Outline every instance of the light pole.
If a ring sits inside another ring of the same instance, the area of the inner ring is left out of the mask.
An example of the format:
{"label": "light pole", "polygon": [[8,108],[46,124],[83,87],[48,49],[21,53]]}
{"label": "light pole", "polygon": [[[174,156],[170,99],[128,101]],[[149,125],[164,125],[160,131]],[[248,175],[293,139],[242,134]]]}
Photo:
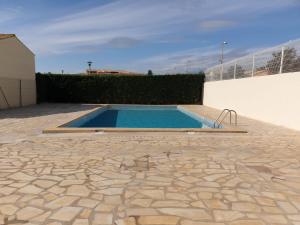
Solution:
{"label": "light pole", "polygon": [[223,64],[224,62],[224,49],[226,44],[227,46],[228,42],[224,41],[221,45],[221,56],[220,63]]}
{"label": "light pole", "polygon": [[226,44],[227,46],[228,42],[224,41],[223,43],[222,41],[221,48],[221,60],[220,58],[221,67],[220,78],[222,81],[223,77],[223,75],[224,65],[223,67],[224,59],[224,49]]}
{"label": "light pole", "polygon": [[91,71],[91,66],[93,62],[92,61],[88,61],[87,63],[89,68],[88,73],[89,75]]}

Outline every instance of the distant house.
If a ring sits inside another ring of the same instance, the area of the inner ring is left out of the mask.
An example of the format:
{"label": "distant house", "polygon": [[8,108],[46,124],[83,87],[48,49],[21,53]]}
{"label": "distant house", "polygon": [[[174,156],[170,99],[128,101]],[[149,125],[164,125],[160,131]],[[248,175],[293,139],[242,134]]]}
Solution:
{"label": "distant house", "polygon": [[87,74],[90,75],[141,75],[136,73],[123,70],[87,70]]}
{"label": "distant house", "polygon": [[16,107],[30,105],[36,103],[36,93],[35,70],[35,56],[33,52],[28,48],[13,34],[0,34],[0,109],[12,107]]}

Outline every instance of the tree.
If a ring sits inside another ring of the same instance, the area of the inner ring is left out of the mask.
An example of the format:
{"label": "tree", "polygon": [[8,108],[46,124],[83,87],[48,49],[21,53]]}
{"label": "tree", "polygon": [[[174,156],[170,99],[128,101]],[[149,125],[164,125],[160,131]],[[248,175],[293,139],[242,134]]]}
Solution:
{"label": "tree", "polygon": [[152,70],[148,70],[148,73],[146,73],[150,76],[154,75],[153,74]]}
{"label": "tree", "polygon": [[[297,56],[297,52],[295,48],[288,48],[284,50],[283,64],[282,71],[284,73],[291,72],[295,72],[300,71],[300,56]],[[268,72],[268,74],[278,74],[280,71],[281,59],[282,53],[283,52],[280,51],[272,53],[272,56],[273,58],[267,62],[266,69]]]}
{"label": "tree", "polygon": [[[226,72],[224,73],[223,74],[223,78],[224,80],[228,79],[232,79],[234,78],[235,66],[230,66]],[[236,78],[242,78],[247,77],[247,74],[246,76],[245,71],[242,66],[238,65],[236,65]]]}

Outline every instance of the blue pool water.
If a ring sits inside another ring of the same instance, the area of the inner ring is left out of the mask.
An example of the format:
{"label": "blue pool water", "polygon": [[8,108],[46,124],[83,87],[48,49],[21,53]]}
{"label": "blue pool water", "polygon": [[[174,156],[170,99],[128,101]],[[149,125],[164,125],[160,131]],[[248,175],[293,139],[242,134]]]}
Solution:
{"label": "blue pool water", "polygon": [[185,110],[175,106],[109,106],[109,107],[102,109],[97,110],[82,117],[63,126],[66,127],[70,127],[95,128],[205,128],[212,127],[212,122],[198,116]]}

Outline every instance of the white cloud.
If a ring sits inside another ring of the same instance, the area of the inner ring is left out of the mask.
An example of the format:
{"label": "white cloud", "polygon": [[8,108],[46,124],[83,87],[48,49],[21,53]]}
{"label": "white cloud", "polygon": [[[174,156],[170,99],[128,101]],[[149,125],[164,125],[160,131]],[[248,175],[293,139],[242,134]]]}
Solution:
{"label": "white cloud", "polygon": [[[98,50],[102,45],[110,45],[114,43],[120,44],[122,40],[129,43],[129,40],[160,41],[171,35],[186,32],[194,32],[197,24],[204,30],[215,30],[233,25],[242,16],[253,13],[257,14],[295,4],[296,0],[262,0],[258,1],[248,0],[160,0],[117,0],[105,5],[100,6],[85,10],[80,10],[71,14],[35,24],[35,26],[22,29],[21,35],[32,49],[37,53],[57,54],[67,52],[80,51],[80,47],[91,46]],[[84,52],[87,49],[82,48]]]}
{"label": "white cloud", "polygon": [[[204,71],[208,68],[219,64],[220,57],[221,51],[219,45],[212,45],[202,48],[198,48],[175,52],[171,54],[163,54],[140,60],[134,63],[135,65],[129,69],[136,70],[145,71],[151,69],[157,74],[170,74],[192,72],[197,72]],[[227,48],[224,53],[225,61],[226,63],[236,58],[241,57],[254,52],[258,50],[257,48],[241,49],[235,49]]]}
{"label": "white cloud", "polygon": [[20,7],[15,7],[17,8],[4,8],[0,9],[0,25],[2,22],[2,24],[6,22],[10,21],[17,18],[19,16],[20,12]]}
{"label": "white cloud", "polygon": [[151,69],[157,74],[170,73],[181,73],[189,71],[196,71],[198,72],[204,69],[217,63],[220,51],[218,46],[212,45],[214,46],[207,46],[209,47],[190,49],[188,50],[175,52],[171,54],[163,54],[144,59],[135,62],[135,69],[140,68],[144,70]]}

